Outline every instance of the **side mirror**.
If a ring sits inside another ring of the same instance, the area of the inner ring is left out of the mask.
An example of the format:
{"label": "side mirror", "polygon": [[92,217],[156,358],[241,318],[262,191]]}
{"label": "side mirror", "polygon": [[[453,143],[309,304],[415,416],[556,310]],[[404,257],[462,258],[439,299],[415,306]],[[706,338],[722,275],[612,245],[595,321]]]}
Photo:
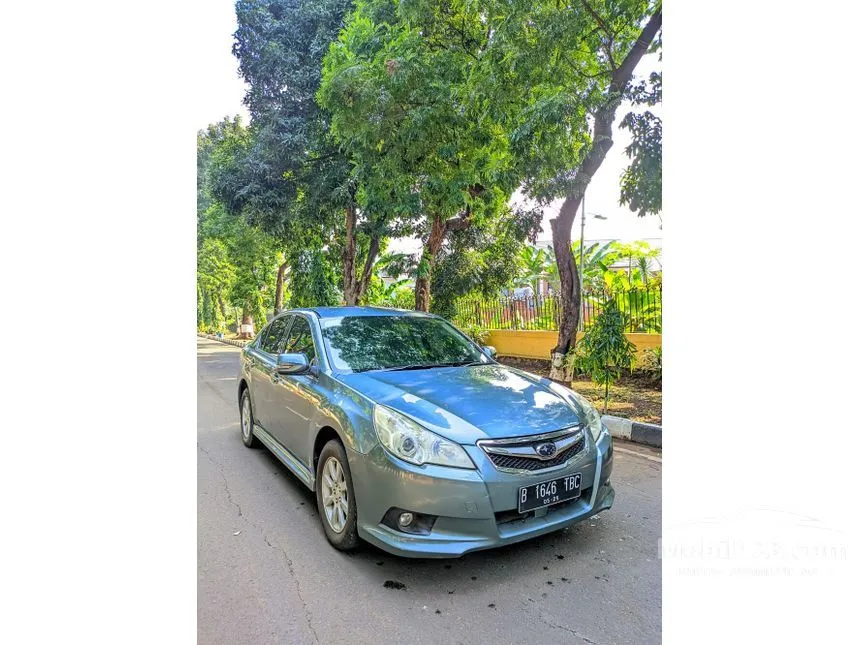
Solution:
{"label": "side mirror", "polygon": [[278,374],[286,375],[291,374],[298,374],[303,373],[309,370],[310,364],[307,355],[303,353],[284,353],[279,355],[277,359],[276,370]]}
{"label": "side mirror", "polygon": [[483,346],[482,348],[485,354],[491,358],[494,360],[497,354],[497,350],[492,346]]}

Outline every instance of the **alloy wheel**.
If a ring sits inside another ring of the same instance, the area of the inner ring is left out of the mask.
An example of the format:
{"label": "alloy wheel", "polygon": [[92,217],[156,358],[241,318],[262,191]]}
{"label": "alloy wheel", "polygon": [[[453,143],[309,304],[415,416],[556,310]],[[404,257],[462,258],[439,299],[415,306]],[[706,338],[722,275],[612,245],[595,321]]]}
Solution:
{"label": "alloy wheel", "polygon": [[324,465],[321,485],[323,503],[326,519],[331,529],[338,533],[343,532],[347,522],[349,507],[349,496],[344,469],[336,457],[329,457]]}
{"label": "alloy wheel", "polygon": [[247,442],[251,439],[251,419],[250,400],[247,395],[243,397],[242,406],[241,421],[243,438]]}

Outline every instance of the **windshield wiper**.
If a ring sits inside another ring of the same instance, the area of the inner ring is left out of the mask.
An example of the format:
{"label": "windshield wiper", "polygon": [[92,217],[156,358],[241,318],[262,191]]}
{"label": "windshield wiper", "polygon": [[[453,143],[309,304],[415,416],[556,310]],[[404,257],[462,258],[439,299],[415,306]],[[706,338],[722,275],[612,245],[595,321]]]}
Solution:
{"label": "windshield wiper", "polygon": [[377,371],[404,371],[409,370],[428,369],[441,366],[438,364],[409,364],[407,365],[399,366],[387,368],[382,368]]}
{"label": "windshield wiper", "polygon": [[381,369],[378,371],[400,371],[424,369],[428,369],[441,367],[464,366],[469,366],[482,364],[486,364],[479,360],[474,361],[462,361],[444,362],[429,364],[409,364],[407,365]]}
{"label": "windshield wiper", "polygon": [[465,366],[485,365],[489,365],[490,363],[485,362],[481,360],[472,360],[468,361],[452,363],[446,364],[453,366],[462,366],[467,367]]}

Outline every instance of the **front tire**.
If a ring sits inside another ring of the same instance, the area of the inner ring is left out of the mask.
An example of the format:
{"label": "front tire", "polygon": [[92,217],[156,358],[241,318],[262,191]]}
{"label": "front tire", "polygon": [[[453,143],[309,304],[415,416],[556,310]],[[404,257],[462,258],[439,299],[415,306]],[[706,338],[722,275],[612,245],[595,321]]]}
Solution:
{"label": "front tire", "polygon": [[343,551],[351,551],[358,547],[359,541],[357,530],[357,510],[353,486],[345,449],[339,441],[333,439],[326,444],[321,451],[317,466],[316,481],[316,495],[318,512],[328,541],[337,549]]}
{"label": "front tire", "polygon": [[240,401],[240,427],[242,435],[242,440],[245,446],[249,448],[256,448],[259,444],[259,440],[254,436],[253,431],[254,421],[249,391],[247,387],[242,393]]}

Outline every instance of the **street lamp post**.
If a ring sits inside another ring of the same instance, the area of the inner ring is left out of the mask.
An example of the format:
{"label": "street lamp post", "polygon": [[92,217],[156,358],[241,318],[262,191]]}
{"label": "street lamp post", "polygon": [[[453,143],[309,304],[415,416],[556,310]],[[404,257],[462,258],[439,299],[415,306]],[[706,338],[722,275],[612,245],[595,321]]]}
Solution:
{"label": "street lamp post", "polygon": [[583,276],[583,267],[584,235],[586,213],[585,210],[585,196],[583,192],[582,203],[581,228],[581,233],[578,270],[579,275],[580,299],[580,320],[582,320],[583,305],[582,304]]}

